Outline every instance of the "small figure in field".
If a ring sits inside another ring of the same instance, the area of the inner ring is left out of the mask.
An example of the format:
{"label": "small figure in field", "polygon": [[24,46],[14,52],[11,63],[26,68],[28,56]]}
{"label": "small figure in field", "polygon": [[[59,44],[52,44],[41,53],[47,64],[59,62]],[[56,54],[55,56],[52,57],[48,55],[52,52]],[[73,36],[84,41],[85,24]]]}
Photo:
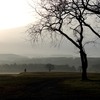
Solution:
{"label": "small figure in field", "polygon": [[26,68],[25,67],[24,72],[26,72]]}

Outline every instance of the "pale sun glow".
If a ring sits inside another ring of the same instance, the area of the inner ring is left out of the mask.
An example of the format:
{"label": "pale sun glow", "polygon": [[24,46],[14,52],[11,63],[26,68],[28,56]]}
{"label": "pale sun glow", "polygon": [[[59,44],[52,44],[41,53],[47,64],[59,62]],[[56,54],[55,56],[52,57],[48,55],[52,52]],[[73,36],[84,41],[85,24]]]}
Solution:
{"label": "pale sun glow", "polygon": [[28,5],[28,0],[0,0],[0,30],[3,29],[13,28],[21,26],[26,25],[31,22],[35,20],[33,16],[32,8]]}

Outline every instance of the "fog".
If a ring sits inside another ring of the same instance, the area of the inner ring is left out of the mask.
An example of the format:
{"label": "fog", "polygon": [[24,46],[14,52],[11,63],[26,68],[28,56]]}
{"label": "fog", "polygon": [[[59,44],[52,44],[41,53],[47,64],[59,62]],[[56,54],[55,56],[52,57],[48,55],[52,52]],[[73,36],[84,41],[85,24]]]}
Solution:
{"label": "fog", "polygon": [[[0,54],[15,54],[22,55],[30,57],[37,57],[54,56],[69,56],[67,57],[72,56],[70,57],[75,56],[73,57],[78,56],[79,56],[78,49],[76,49],[76,47],[66,39],[64,39],[60,45],[61,46],[57,46],[50,44],[52,43],[46,42],[44,42],[40,44],[37,43],[37,44],[31,42],[29,37],[27,33],[24,32],[28,29],[27,28],[26,26],[22,26],[24,27],[12,28],[13,29],[0,30]],[[86,51],[88,55],[89,56],[96,57],[100,57],[100,48],[99,41],[98,39],[98,44],[88,44],[86,47]],[[59,42],[58,43],[59,45]]]}
{"label": "fog", "polygon": [[[25,33],[28,27],[27,27],[29,23],[34,23],[38,17],[37,17],[35,12],[31,6],[29,5],[32,4],[32,6],[36,6],[36,4],[34,2],[39,2],[39,0],[33,0],[35,1],[27,0],[12,0],[6,1],[8,0],[2,0],[4,1],[0,1],[0,10],[1,14],[0,19],[0,54],[15,54],[22,55],[30,57],[40,57],[57,56],[61,56],[70,57],[75,56],[73,57],[79,56],[79,52],[77,48],[76,50],[76,47],[66,39],[64,39],[61,43],[59,47],[59,42],[56,43],[58,43],[56,47],[54,46],[57,44],[51,44],[46,41],[44,43],[38,44],[31,43],[29,40],[28,34]],[[89,44],[85,46],[87,54],[91,57],[100,57],[100,45],[98,44]],[[87,30],[85,30],[86,34],[86,35],[90,41],[91,37],[93,38],[96,37],[90,34],[89,35],[86,33],[91,33]],[[88,22],[95,26],[95,20],[92,20],[92,22],[90,17],[88,20]],[[98,42],[100,42],[99,40]]]}
{"label": "fog", "polygon": [[50,44],[46,45],[48,44],[44,45],[46,44],[37,44],[31,43],[31,40],[30,42],[29,38],[25,32],[28,29],[25,27],[20,27],[18,28],[4,30],[0,30],[0,34],[1,32],[0,37],[1,37],[0,40],[0,51],[1,55],[3,53],[10,54],[8,53],[12,54],[16,54],[30,56],[42,56],[57,55],[64,55],[62,54],[66,55],[64,54],[68,55],[67,54],[69,55],[70,53],[68,49],[69,49],[68,47],[67,51],[68,50],[66,54],[63,50],[64,48],[66,49],[66,48],[62,46],[60,47],[56,47],[52,46],[52,48]]}

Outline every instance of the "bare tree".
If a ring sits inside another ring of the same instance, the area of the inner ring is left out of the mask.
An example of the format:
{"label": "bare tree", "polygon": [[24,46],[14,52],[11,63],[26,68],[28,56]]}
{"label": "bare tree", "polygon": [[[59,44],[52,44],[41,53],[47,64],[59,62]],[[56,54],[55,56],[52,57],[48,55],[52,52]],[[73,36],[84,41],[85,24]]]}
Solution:
{"label": "bare tree", "polygon": [[100,14],[100,0],[81,0],[83,8],[84,8],[89,11],[95,14]]}
{"label": "bare tree", "polygon": [[[100,0],[80,0],[81,4],[80,2],[80,5],[77,6],[80,7],[84,9],[85,9],[86,12],[84,13],[88,16],[87,17],[92,15],[96,16],[94,17],[94,21],[95,19],[100,20]],[[100,38],[100,33],[99,30],[98,32],[96,28],[92,27],[92,25],[86,21],[84,20],[82,20],[83,24],[91,30],[92,32],[93,33],[98,37]],[[92,20],[93,20],[93,19],[92,18]],[[98,22],[97,21],[97,23],[98,23]],[[96,24],[96,23],[95,22],[95,24]]]}
{"label": "bare tree", "polygon": [[[34,24],[28,29],[28,34],[29,32],[30,36],[34,42],[36,42],[41,39],[44,39],[44,36],[48,37],[48,35],[51,39],[56,39],[58,35],[59,36],[64,37],[72,43],[75,47],[79,49],[80,56],[82,65],[82,80],[87,80],[87,69],[88,65],[87,56],[83,43],[84,37],[84,25],[86,13],[85,12],[86,9],[82,7],[82,2],[79,0],[41,0],[40,8],[38,11],[36,8],[36,12],[39,14],[40,18],[39,22],[38,22]],[[69,28],[72,31],[68,31]],[[73,36],[74,34],[74,38]]]}
{"label": "bare tree", "polygon": [[50,73],[51,71],[52,70],[54,69],[54,65],[50,64],[46,64],[46,67],[49,71]]}

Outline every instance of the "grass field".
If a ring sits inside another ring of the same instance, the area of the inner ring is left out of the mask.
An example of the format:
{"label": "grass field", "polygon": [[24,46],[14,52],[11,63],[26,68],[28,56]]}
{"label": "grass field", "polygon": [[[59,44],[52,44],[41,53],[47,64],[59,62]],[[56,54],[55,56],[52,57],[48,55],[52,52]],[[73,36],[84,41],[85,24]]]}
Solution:
{"label": "grass field", "polygon": [[79,73],[53,73],[55,72],[47,73],[43,72],[35,73],[31,73],[25,72],[27,73],[23,73],[16,75],[0,75],[0,100],[96,100],[100,98],[100,74],[94,74],[96,73],[88,74],[88,75],[91,80],[89,81],[82,82],[81,79],[81,74]]}

